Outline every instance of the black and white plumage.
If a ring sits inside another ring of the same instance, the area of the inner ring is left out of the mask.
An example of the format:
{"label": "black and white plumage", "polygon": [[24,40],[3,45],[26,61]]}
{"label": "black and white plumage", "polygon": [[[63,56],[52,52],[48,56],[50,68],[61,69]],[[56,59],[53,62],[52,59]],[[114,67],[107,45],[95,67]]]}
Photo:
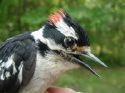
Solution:
{"label": "black and white plumage", "polygon": [[86,33],[79,24],[72,20],[70,16],[64,11],[60,10],[49,16],[49,20],[48,21],[43,27],[38,30],[33,32],[29,32],[19,35],[13,37],[7,40],[5,43],[1,44],[0,49],[0,93],[44,93],[48,87],[50,87],[53,82],[59,77],[59,75],[66,71],[74,68],[78,68],[80,65],[84,66],[88,69],[93,73],[96,74],[96,72],[91,69],[88,64],[83,63],[85,62],[81,63],[79,56],[82,55],[90,58],[97,61],[98,62],[103,65],[107,66],[103,63],[93,55],[90,53],[89,42],[88,37]]}

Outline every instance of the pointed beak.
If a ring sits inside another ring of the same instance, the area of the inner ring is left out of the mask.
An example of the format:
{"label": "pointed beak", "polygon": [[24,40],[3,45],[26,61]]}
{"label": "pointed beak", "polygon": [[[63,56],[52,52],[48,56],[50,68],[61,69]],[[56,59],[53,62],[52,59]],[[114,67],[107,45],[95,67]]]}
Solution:
{"label": "pointed beak", "polygon": [[77,48],[78,52],[76,53],[68,53],[61,51],[56,51],[56,53],[68,60],[70,62],[72,62],[76,64],[80,65],[80,66],[85,68],[95,75],[99,77],[101,76],[99,75],[98,74],[95,70],[90,67],[92,66],[88,66],[90,65],[86,63],[79,57],[82,56],[86,57],[96,62],[97,63],[98,63],[105,67],[108,67],[106,64],[99,59],[93,54],[92,55],[91,51],[89,47],[81,47]]}
{"label": "pointed beak", "polygon": [[57,53],[61,56],[68,60],[70,61],[68,62],[72,62],[76,64],[80,65],[80,66],[85,68],[98,77],[101,78],[99,74],[98,76],[98,74],[95,70],[90,67],[92,66],[90,66],[83,61],[81,61],[79,57],[81,55],[77,55],[77,54],[73,56],[74,55],[70,54],[66,55],[68,54],[62,51],[60,52],[55,51],[57,52],[55,53]]}
{"label": "pointed beak", "polygon": [[105,67],[109,67],[107,65],[98,58],[93,54],[90,52],[85,52],[81,54],[80,55],[88,58],[92,60],[97,63],[98,63],[103,66]]}
{"label": "pointed beak", "polygon": [[90,67],[92,66],[90,66],[83,61],[80,60],[74,57],[70,57],[68,58],[72,58],[71,59],[74,63],[78,64],[83,67],[84,67],[90,71],[92,73],[98,77],[101,78],[101,77],[95,70]]}

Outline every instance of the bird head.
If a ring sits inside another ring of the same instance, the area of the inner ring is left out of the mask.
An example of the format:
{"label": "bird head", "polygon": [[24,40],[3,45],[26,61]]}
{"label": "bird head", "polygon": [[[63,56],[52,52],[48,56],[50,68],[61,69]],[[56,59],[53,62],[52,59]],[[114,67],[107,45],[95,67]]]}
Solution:
{"label": "bird head", "polygon": [[[43,35],[46,39],[46,43],[49,48],[54,51],[58,51],[58,53],[63,53],[61,54],[66,55],[75,61],[76,63],[81,65],[85,67],[93,73],[97,75],[97,74],[89,65],[82,61],[81,60],[79,56],[84,56],[106,67],[107,67],[104,63],[93,54],[91,52],[89,40],[88,36],[84,29],[75,21],[74,21],[66,11],[62,10],[59,10],[53,13],[49,16],[48,21],[45,26],[43,32],[44,30]],[[64,57],[66,57],[65,55]]]}

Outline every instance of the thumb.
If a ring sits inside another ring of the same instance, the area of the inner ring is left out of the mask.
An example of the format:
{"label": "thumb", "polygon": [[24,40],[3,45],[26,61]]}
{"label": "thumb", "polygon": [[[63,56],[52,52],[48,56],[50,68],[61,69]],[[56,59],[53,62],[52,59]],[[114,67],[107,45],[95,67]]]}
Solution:
{"label": "thumb", "polygon": [[47,92],[50,93],[77,93],[75,91],[69,88],[65,88],[55,87],[51,87],[47,89]]}

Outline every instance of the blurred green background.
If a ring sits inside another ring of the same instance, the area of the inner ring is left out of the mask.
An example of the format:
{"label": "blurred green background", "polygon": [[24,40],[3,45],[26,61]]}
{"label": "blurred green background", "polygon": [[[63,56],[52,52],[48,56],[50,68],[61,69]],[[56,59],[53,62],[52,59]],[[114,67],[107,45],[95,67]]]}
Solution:
{"label": "blurred green background", "polygon": [[58,85],[66,87],[70,87],[77,90],[78,91],[83,91],[83,93],[123,93],[125,90],[125,72],[124,74],[125,67],[124,69],[125,63],[125,0],[0,0],[0,42],[2,42],[8,38],[15,35],[28,31],[33,31],[39,29],[46,22],[48,15],[52,12],[61,8],[65,9],[72,17],[73,18],[79,22],[84,29],[86,29],[90,39],[92,51],[100,58],[110,67],[108,68],[104,68],[99,66],[95,67],[95,64],[91,64],[90,60],[89,63],[94,66],[97,70],[97,72],[101,74],[103,78],[104,79],[99,79],[89,73],[85,70],[80,69],[72,71],[62,76],[62,78],[58,80]]}

